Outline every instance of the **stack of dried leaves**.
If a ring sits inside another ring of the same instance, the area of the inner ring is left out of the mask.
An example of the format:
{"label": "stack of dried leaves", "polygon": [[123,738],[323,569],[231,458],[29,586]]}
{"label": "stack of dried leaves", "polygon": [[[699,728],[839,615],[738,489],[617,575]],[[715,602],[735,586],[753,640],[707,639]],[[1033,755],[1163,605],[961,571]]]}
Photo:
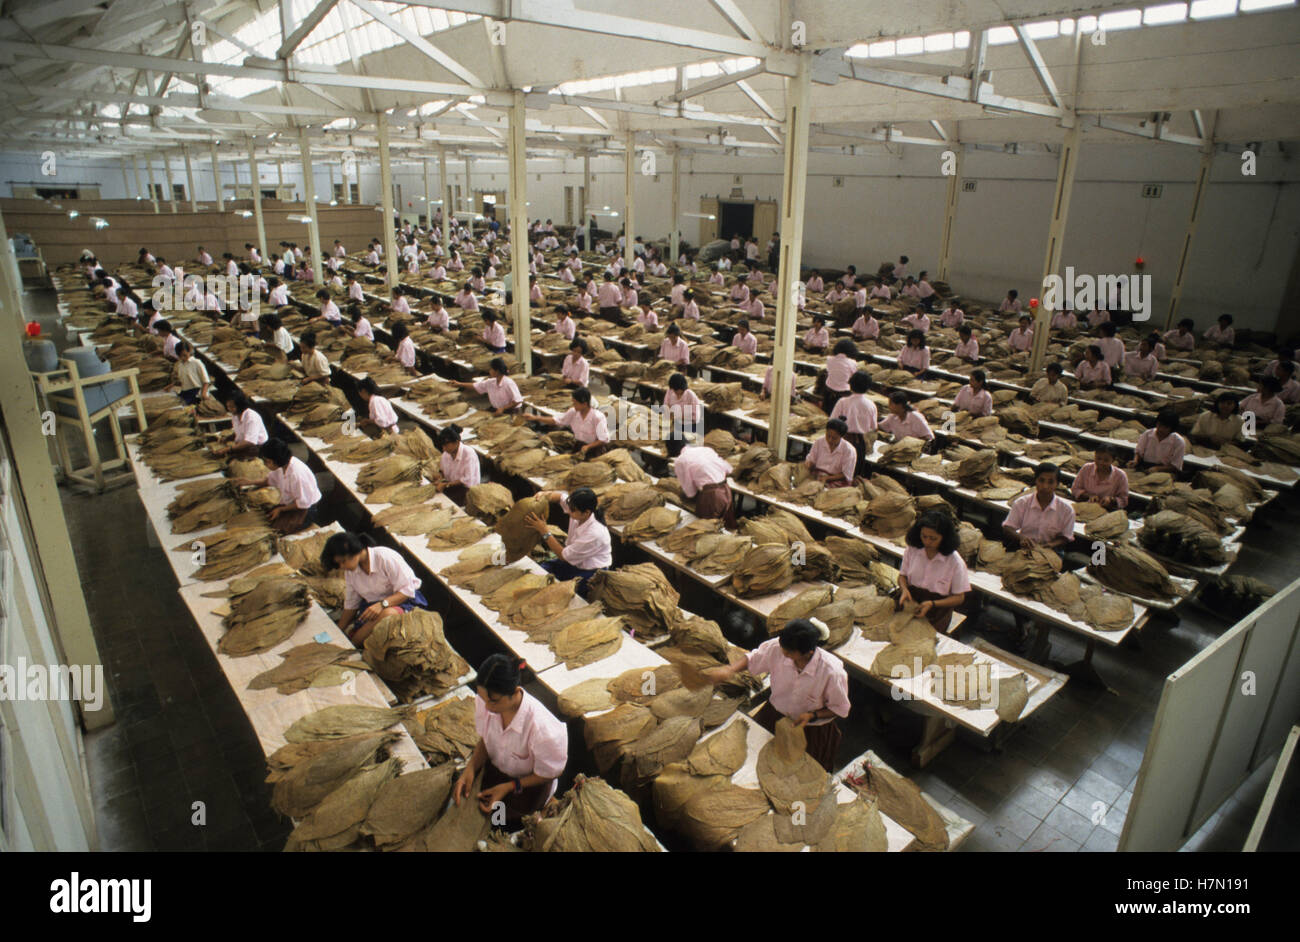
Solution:
{"label": "stack of dried leaves", "polygon": [[290,835],[285,847],[285,851],[336,851],[346,849],[356,844],[360,838],[361,828],[373,804],[384,785],[400,773],[401,762],[394,757],[363,770],[350,778],[324,798],[318,806],[301,820]]}
{"label": "stack of dried leaves", "polygon": [[1177,589],[1164,566],[1144,550],[1133,544],[1120,543],[1109,546],[1103,564],[1090,564],[1087,571],[1103,584],[1116,591],[1141,599],[1166,599],[1176,597]]}
{"label": "stack of dried leaves", "polygon": [[1162,510],[1144,518],[1138,538],[1142,545],[1152,552],[1173,560],[1199,566],[1213,566],[1224,562],[1227,558],[1223,544],[1218,535],[1193,518],[1171,510]]}
{"label": "stack of dried leaves", "polygon": [[461,697],[448,700],[432,707],[424,714],[422,728],[413,732],[413,738],[430,764],[435,766],[466,758],[471,754],[479,739],[475,726],[475,701],[473,697]]}
{"label": "stack of dried leaves", "polygon": [[596,617],[574,622],[556,631],[550,636],[549,645],[556,655],[571,670],[599,661],[617,652],[623,643],[624,619],[620,617]]}
{"label": "stack of dried leaves", "polygon": [[451,762],[440,767],[416,770],[389,780],[381,786],[372,803],[360,828],[360,834],[371,839],[379,850],[393,850],[432,825],[446,807],[456,777],[459,773]]}
{"label": "stack of dried leaves", "polygon": [[432,504],[393,505],[373,515],[372,521],[375,526],[385,528],[391,533],[401,535],[421,535],[441,531],[451,524],[453,511],[449,508]]}
{"label": "stack of dried leaves", "polygon": [[386,729],[395,725],[409,715],[405,708],[392,709],[352,704],[344,704],[325,707],[295,721],[284,733],[285,740],[290,743],[303,743],[325,740],[335,740]]}
{"label": "stack of dried leaves", "polygon": [[730,843],[748,825],[772,811],[765,793],[757,789],[735,786],[726,775],[696,775],[684,762],[669,766],[654,780],[653,793],[657,823],[683,834],[697,850],[718,850]]}
{"label": "stack of dried leaves", "polygon": [[518,596],[501,613],[504,620],[509,626],[528,633],[544,630],[551,621],[570,608],[576,592],[577,580],[568,580],[549,584],[534,592]]}
{"label": "stack of dried leaves", "polygon": [[[204,563],[195,574],[201,581],[213,581],[227,578],[246,571],[267,561],[273,552],[276,542],[276,532],[264,526],[239,526],[228,528],[203,540]],[[176,548],[187,551],[192,548],[187,544]]]}
{"label": "stack of dried leaves", "polygon": [[529,554],[541,539],[541,535],[524,521],[530,515],[535,515],[545,520],[549,513],[549,503],[546,498],[538,496],[521,499],[502,517],[495,523],[495,531],[501,536],[506,552],[506,562],[513,562]]}
{"label": "stack of dried leaves", "polygon": [[657,720],[649,708],[636,703],[620,703],[612,710],[586,719],[583,725],[586,745],[591,750],[598,767],[603,775],[618,762],[624,747],[650,732],[657,724]]}
{"label": "stack of dried leaves", "polygon": [[1059,554],[1043,546],[1034,546],[1019,550],[1001,565],[999,570],[1004,586],[1013,593],[1027,596],[1055,580],[1062,567],[1062,560]]}
{"label": "stack of dried leaves", "polygon": [[929,621],[916,615],[916,604],[908,603],[899,611],[890,616],[882,626],[862,629],[869,640],[885,640],[890,643],[876,655],[870,668],[871,673],[883,679],[905,679],[915,677],[936,661],[937,634]]}
{"label": "stack of dried leaves", "polygon": [[846,782],[861,793],[877,802],[880,811],[912,834],[917,840],[917,849],[924,851],[943,851],[947,849],[949,841],[943,819],[922,795],[920,789],[911,781],[884,767],[866,762],[859,776],[850,777]]}
{"label": "stack of dried leaves", "polygon": [[539,815],[529,816],[523,841],[524,849],[536,852],[655,852],[659,850],[658,844],[644,826],[635,802],[600,779],[577,775],[571,789],[562,796],[555,805]]}
{"label": "stack of dried leaves", "polygon": [[470,670],[469,665],[448,643],[444,635],[441,617],[435,612],[417,608],[400,615],[381,619],[364,641],[364,655],[367,662],[399,695],[408,700],[427,695],[440,696],[453,688]]}
{"label": "stack of dried leaves", "polygon": [[380,731],[367,733],[341,740],[285,745],[268,758],[269,771],[267,782],[273,784],[271,807],[281,814],[300,819],[315,808],[332,792],[364,768],[372,767],[385,757],[387,747],[399,738],[397,733]]}
{"label": "stack of dried leaves", "polygon": [[352,659],[356,653],[355,649],[314,641],[293,648],[282,654],[283,663],[254,677],[247,686],[251,691],[274,687],[281,695],[289,695],[311,687],[337,686],[356,676],[357,671],[370,669],[363,663]]}
{"label": "stack of dried leaves", "polygon": [[484,483],[468,488],[465,506],[467,512],[490,525],[494,525],[514,507],[515,502],[508,489],[497,483]]}
{"label": "stack of dried leaves", "polygon": [[645,511],[624,529],[624,537],[636,540],[653,541],[673,531],[681,520],[681,511],[676,508],[664,507],[654,507]]}
{"label": "stack of dried leaves", "polygon": [[228,479],[218,478],[207,480],[183,482],[177,489],[176,495],[168,505],[167,514],[172,523],[172,532],[182,534],[225,524],[242,510],[236,489]]}
{"label": "stack of dried leaves", "polygon": [[681,616],[679,607],[680,595],[671,585],[660,568],[651,562],[598,572],[590,581],[591,598],[600,601],[608,614],[623,616],[629,627],[639,634],[651,636],[669,632]]}
{"label": "stack of dried leaves", "polygon": [[1235,619],[1243,618],[1260,605],[1276,594],[1276,588],[1253,577],[1241,575],[1230,575],[1216,578],[1206,583],[1200,595],[1200,600],[1217,613]]}
{"label": "stack of dried leaves", "polygon": [[1125,510],[1118,509],[1101,515],[1087,523],[1085,527],[1085,535],[1091,539],[1109,540],[1118,537],[1127,532],[1129,525],[1129,520]]}
{"label": "stack of dried leaves", "polygon": [[790,547],[784,543],[765,543],[751,548],[736,567],[732,577],[732,588],[740,597],[759,597],[783,590],[791,585],[794,579]]}
{"label": "stack of dried leaves", "polygon": [[490,819],[481,811],[476,797],[482,788],[482,776],[481,771],[471,785],[468,798],[462,800],[457,806],[453,801],[433,823],[401,843],[391,847],[392,850],[407,852],[449,852],[464,853],[474,851],[480,842],[488,837],[491,829]]}

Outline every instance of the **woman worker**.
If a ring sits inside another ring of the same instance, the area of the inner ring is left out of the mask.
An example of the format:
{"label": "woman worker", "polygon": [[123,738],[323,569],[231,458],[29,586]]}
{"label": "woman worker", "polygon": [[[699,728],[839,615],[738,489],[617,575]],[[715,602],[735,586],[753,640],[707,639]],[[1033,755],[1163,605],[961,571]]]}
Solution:
{"label": "woman worker", "polygon": [[228,413],[232,416],[233,438],[230,444],[217,446],[212,449],[214,455],[227,455],[243,458],[257,457],[259,447],[267,441],[268,437],[263,420],[243,393],[233,387],[222,399]]}
{"label": "woman worker", "polygon": [[322,550],[320,564],[327,573],[342,568],[346,587],[344,607],[338,623],[340,629],[358,646],[362,645],[381,619],[410,611],[416,607],[425,607],[428,603],[420,591],[421,581],[397,551],[376,545],[368,535],[342,532],[331,535]]}
{"label": "woman worker", "polygon": [[316,516],[316,506],[322,497],[314,475],[303,461],[292,455],[286,443],[273,437],[260,446],[258,453],[269,473],[261,479],[239,479],[234,482],[237,486],[274,487],[280,492],[281,503],[268,513],[271,525],[282,534],[295,533],[314,523]]}
{"label": "woman worker", "polygon": [[858,463],[858,452],[845,438],[848,432],[847,422],[839,418],[833,418],[827,421],[825,435],[815,441],[805,461],[816,478],[822,481],[829,487],[844,487],[852,484]]}
{"label": "woman worker", "polygon": [[1035,491],[1019,498],[1014,502],[1002,528],[1004,538],[1012,547],[1023,548],[1041,545],[1062,553],[1062,548],[1074,539],[1075,512],[1070,503],[1057,496],[1056,491],[1059,481],[1059,471],[1055,464],[1044,462],[1035,467]]}
{"label": "woman worker", "polygon": [[[567,726],[520,686],[520,673],[527,665],[510,655],[499,653],[488,656],[478,668],[476,681],[475,728],[480,738],[453,790],[452,799],[457,805],[470,798],[476,798],[483,813],[491,815],[498,802],[505,810],[505,828],[516,827],[524,815],[540,810],[554,794],[557,782],[567,763],[568,735]],[[472,784],[481,770],[483,779],[477,796],[471,795]]]}
{"label": "woman worker", "polygon": [[820,647],[829,637],[828,626],[815,619],[797,619],[788,622],[776,637],[761,644],[747,655],[723,667],[710,668],[701,672],[705,680],[715,685],[724,683],[744,671],[754,674],[770,673],[770,698],[754,718],[767,729],[772,730],[783,715],[805,730],[807,752],[829,772],[834,771],[836,754],[842,737],[835,719],[847,717],[850,709],[846,671],[841,661]]}
{"label": "woman worker", "polygon": [[586,388],[579,387],[571,390],[572,407],[557,418],[544,415],[535,415],[528,417],[533,421],[553,427],[566,427],[572,432],[579,446],[578,453],[584,458],[596,458],[606,450],[610,439],[606,415],[591,405],[591,392]]}
{"label": "woman worker", "polygon": [[898,603],[919,602],[918,615],[929,620],[938,632],[947,632],[954,609],[961,605],[970,589],[967,567],[958,551],[959,541],[955,524],[951,516],[942,510],[929,510],[922,514],[906,535],[906,544],[900,568]]}
{"label": "woman worker", "polygon": [[557,538],[549,533],[547,522],[536,514],[527,515],[525,522],[543,536],[544,543],[558,558],[541,563],[542,567],[562,581],[574,578],[579,578],[579,592],[585,594],[587,582],[597,570],[608,568],[612,563],[612,551],[610,534],[598,509],[596,495],[590,487],[581,487],[566,496],[558,491],[543,491],[538,494],[552,503],[558,502],[562,510],[570,517],[566,542],[563,546]]}
{"label": "woman worker", "polygon": [[461,428],[452,423],[438,432],[437,442],[440,449],[440,470],[444,481],[435,484],[436,489],[457,503],[463,504],[467,495],[467,489],[481,483],[481,473],[479,459],[473,449],[461,442]]}
{"label": "woman worker", "polygon": [[490,361],[488,378],[475,381],[467,381],[450,380],[453,384],[461,388],[470,389],[487,396],[494,415],[498,416],[517,411],[522,404],[522,396],[516,383],[508,375],[508,365],[502,357],[495,357]]}
{"label": "woman worker", "polygon": [[722,519],[726,528],[735,529],[736,525],[732,493],[728,484],[728,476],[735,469],[710,446],[701,444],[683,447],[676,457],[673,466],[674,475],[681,484],[683,496],[696,500],[695,515],[703,519]]}
{"label": "woman worker", "polygon": [[1076,501],[1084,501],[1098,503],[1108,510],[1127,507],[1129,491],[1127,473],[1116,465],[1116,448],[1105,442],[1098,444],[1094,451],[1094,460],[1083,465],[1071,485],[1071,491]]}

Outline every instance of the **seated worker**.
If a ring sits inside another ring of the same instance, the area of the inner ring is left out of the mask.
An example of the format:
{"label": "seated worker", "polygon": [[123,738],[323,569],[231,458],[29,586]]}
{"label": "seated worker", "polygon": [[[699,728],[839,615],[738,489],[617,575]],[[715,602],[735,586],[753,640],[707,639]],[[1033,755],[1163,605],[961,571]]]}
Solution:
{"label": "seated worker", "polygon": [[1189,435],[1192,442],[1217,449],[1226,443],[1239,441],[1242,436],[1243,420],[1237,413],[1238,403],[1237,397],[1233,392],[1223,391],[1215,398],[1213,411],[1207,411],[1198,416]]}
{"label": "seated worker", "polygon": [[899,570],[899,605],[914,602],[919,604],[918,615],[929,620],[936,631],[946,632],[951,622],[953,611],[964,602],[966,594],[971,590],[966,564],[958,551],[959,541],[952,515],[942,510],[932,509],[924,512],[907,532],[905,540],[906,544]]}
{"label": "seated worker", "polygon": [[518,385],[508,376],[506,360],[496,356],[489,364],[489,377],[476,381],[467,381],[450,380],[454,385],[486,395],[494,415],[498,416],[510,412],[517,412],[523,401]]}
{"label": "seated worker", "polygon": [[462,429],[453,423],[440,430],[437,436],[437,443],[441,452],[439,467],[443,480],[435,484],[436,490],[445,494],[456,503],[463,505],[468,489],[481,483],[481,471],[479,458],[472,448],[461,442]]}
{"label": "seated worker", "polygon": [[1069,389],[1062,380],[1063,368],[1059,362],[1048,363],[1045,369],[1045,376],[1036,381],[1030,392],[1030,397],[1036,402],[1051,402],[1064,404],[1068,401]]}
{"label": "seated worker", "polygon": [[550,533],[547,522],[536,514],[530,514],[524,521],[543,536],[544,545],[558,557],[544,561],[541,566],[562,581],[577,578],[579,582],[579,592],[585,596],[588,581],[597,570],[609,568],[612,563],[611,536],[603,521],[603,515],[599,509],[594,491],[587,486],[575,490],[567,496],[558,491],[543,491],[538,494],[553,504],[558,502],[569,518],[566,542],[562,544]]}
{"label": "seated worker", "polygon": [[1127,508],[1129,494],[1127,474],[1124,470],[1116,466],[1117,452],[1113,445],[1103,442],[1094,448],[1094,460],[1084,464],[1077,474],[1071,486],[1071,492],[1076,500],[1098,503],[1108,510]]}
{"label": "seated worker", "polygon": [[322,496],[314,475],[304,462],[292,455],[287,444],[279,439],[273,438],[260,445],[258,453],[269,473],[260,479],[236,479],[235,486],[274,487],[279,491],[281,503],[269,511],[268,516],[271,524],[281,535],[298,532],[315,523],[318,504]]}
{"label": "seated worker", "polygon": [[1005,541],[1014,548],[1024,548],[1041,545],[1062,553],[1062,548],[1074,539],[1075,514],[1071,504],[1056,494],[1059,481],[1059,471],[1055,464],[1044,462],[1035,467],[1035,491],[1015,500],[1003,525],[1002,530]]}
{"label": "seated worker", "polygon": [[835,418],[828,420],[824,436],[815,440],[805,460],[814,476],[830,487],[851,486],[858,463],[857,450],[845,439],[848,429],[846,421]]}
{"label": "seated worker", "polygon": [[572,390],[572,406],[558,418],[545,415],[530,415],[529,419],[544,425],[569,428],[577,442],[579,455],[585,458],[599,457],[607,449],[610,438],[606,414],[593,407],[591,394],[588,388],[576,388]]}
{"label": "seated worker", "polygon": [[345,584],[344,606],[337,625],[359,648],[381,620],[427,606],[427,601],[421,591],[421,581],[398,551],[376,545],[369,535],[340,532],[330,536],[322,549],[320,563],[325,572],[343,569]]}
{"label": "seated worker", "polygon": [[1144,431],[1138,438],[1134,458],[1129,462],[1128,467],[1176,474],[1182,471],[1186,442],[1180,433],[1181,422],[1177,412],[1171,408],[1164,408],[1157,414],[1155,428]]}

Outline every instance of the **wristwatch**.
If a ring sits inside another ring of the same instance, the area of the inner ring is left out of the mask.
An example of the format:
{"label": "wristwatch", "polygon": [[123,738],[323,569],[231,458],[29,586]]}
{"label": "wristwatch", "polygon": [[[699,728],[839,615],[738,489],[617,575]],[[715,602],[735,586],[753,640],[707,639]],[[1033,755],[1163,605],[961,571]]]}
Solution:
{"label": "wristwatch", "polygon": [[390,607],[390,602],[386,599],[381,600],[381,604],[382,608],[386,609]]}

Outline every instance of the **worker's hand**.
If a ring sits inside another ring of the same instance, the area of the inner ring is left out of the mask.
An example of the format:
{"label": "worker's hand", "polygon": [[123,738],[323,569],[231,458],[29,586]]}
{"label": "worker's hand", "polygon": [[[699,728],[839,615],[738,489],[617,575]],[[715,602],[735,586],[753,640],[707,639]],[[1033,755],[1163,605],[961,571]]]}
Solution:
{"label": "worker's hand", "polygon": [[502,801],[514,791],[514,782],[510,781],[493,786],[481,790],[478,797],[480,810],[488,814],[497,802]]}
{"label": "worker's hand", "polygon": [[381,603],[377,602],[367,607],[361,614],[360,619],[363,622],[375,620],[379,618],[385,610]]}
{"label": "worker's hand", "polygon": [[1135,468],[1138,466],[1138,462],[1136,458],[1135,458],[1126,463],[1126,467],[1131,468]]}
{"label": "worker's hand", "polygon": [[913,598],[906,587],[901,587],[900,592],[900,603],[909,603],[913,601]]}
{"label": "worker's hand", "polygon": [[815,714],[812,712],[805,712],[795,718],[795,723],[796,727],[804,727],[815,718]]}
{"label": "worker's hand", "polygon": [[917,611],[917,615],[924,618],[934,607],[934,602],[929,600],[928,600],[921,603]]}
{"label": "worker's hand", "polygon": [[474,775],[471,767],[467,766],[455,783],[452,792],[452,800],[458,807],[463,799],[467,798],[474,779]]}
{"label": "worker's hand", "polygon": [[530,513],[525,518],[525,524],[531,527],[544,537],[548,531],[548,525],[542,518],[535,513]]}

